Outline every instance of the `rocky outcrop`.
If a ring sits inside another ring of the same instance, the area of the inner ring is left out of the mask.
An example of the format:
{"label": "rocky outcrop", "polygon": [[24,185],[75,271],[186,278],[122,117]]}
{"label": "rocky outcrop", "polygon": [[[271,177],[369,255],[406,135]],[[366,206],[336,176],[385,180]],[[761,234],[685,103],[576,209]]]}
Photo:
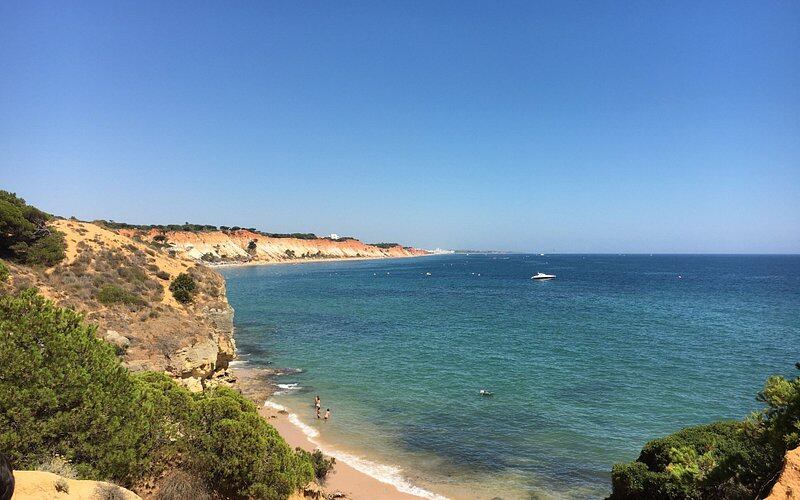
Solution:
{"label": "rocky outcrop", "polygon": [[286,237],[273,237],[249,230],[223,231],[170,231],[130,229],[120,229],[120,234],[146,241],[165,237],[171,251],[177,255],[196,260],[217,261],[225,262],[234,261],[277,262],[308,259],[367,258],[407,257],[430,254],[428,251],[399,245],[391,246],[379,246],[367,244],[355,239],[342,239],[318,238],[306,239]]}
{"label": "rocky outcrop", "polygon": [[770,494],[766,500],[793,500],[800,499],[800,447],[787,452],[784,467],[778,480],[772,489]]}
{"label": "rocky outcrop", "polygon": [[113,330],[107,330],[103,338],[108,342],[115,346],[118,350],[125,351],[130,345],[130,340],[126,337],[121,335],[117,332]]}
{"label": "rocky outcrop", "polygon": [[229,306],[219,308],[213,308],[205,307],[201,313],[208,318],[213,329],[209,337],[198,341],[189,346],[180,349],[170,355],[167,371],[177,378],[181,383],[194,392],[198,392],[204,388],[207,380],[214,378],[218,382],[229,377],[226,371],[230,363],[235,357],[235,343],[233,337],[233,308]]}
{"label": "rocky outcrop", "polygon": [[[9,263],[14,285],[23,288],[34,286],[44,295],[62,306],[70,307],[84,314],[88,322],[97,325],[97,336],[114,345],[124,365],[132,371],[150,370],[168,373],[193,390],[201,390],[212,380],[217,386],[229,379],[227,368],[236,355],[233,337],[233,310],[227,302],[224,278],[216,272],[191,260],[171,256],[166,250],[126,236],[94,224],[70,220],[56,220],[52,224],[65,235],[67,258],[49,270],[29,268]],[[190,303],[178,303],[169,290],[170,282],[181,273],[190,274],[198,288]],[[111,299],[105,298],[102,292],[112,290]]]}
{"label": "rocky outcrop", "polygon": [[14,500],[52,500],[56,499],[91,500],[104,500],[111,498],[122,500],[142,500],[139,496],[129,490],[107,482],[70,479],[48,472],[40,471],[14,471],[15,483]]}

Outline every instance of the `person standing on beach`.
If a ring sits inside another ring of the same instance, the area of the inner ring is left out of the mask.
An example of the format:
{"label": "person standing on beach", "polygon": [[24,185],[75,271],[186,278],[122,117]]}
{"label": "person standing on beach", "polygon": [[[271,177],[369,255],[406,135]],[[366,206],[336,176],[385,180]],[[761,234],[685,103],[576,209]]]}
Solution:
{"label": "person standing on beach", "polygon": [[330,409],[328,408],[324,416],[324,421],[327,422],[330,416]]}
{"label": "person standing on beach", "polygon": [[320,418],[321,406],[321,400],[318,394],[315,398],[315,404],[316,414],[318,419]]}

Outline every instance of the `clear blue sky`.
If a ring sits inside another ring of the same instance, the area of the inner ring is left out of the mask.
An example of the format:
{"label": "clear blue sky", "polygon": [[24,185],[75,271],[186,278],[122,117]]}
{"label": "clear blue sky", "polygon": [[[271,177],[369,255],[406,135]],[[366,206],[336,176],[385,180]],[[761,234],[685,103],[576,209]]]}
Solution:
{"label": "clear blue sky", "polygon": [[53,213],[85,219],[102,218],[139,223],[200,223],[254,226],[270,231],[314,231],[425,246],[563,252],[800,252],[800,1],[711,2],[539,2],[529,1],[265,2],[46,2],[5,0],[0,5],[0,186]]}

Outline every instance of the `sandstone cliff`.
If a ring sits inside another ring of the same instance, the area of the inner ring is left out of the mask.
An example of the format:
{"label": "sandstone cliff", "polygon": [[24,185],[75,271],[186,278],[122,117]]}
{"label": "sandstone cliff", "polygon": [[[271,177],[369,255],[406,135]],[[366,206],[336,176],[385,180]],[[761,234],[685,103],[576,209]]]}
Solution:
{"label": "sandstone cliff", "polygon": [[773,487],[770,494],[766,500],[793,500],[800,499],[800,447],[787,452],[783,470],[777,482]]}
{"label": "sandstone cliff", "polygon": [[[235,356],[233,333],[233,310],[227,302],[224,279],[216,272],[191,260],[171,256],[165,252],[94,224],[70,220],[56,220],[51,225],[65,234],[67,258],[55,267],[45,270],[10,264],[13,288],[38,287],[41,293],[61,305],[70,307],[85,314],[88,322],[98,325],[98,336],[115,345],[125,365],[133,371],[144,370],[165,371],[194,391],[229,380],[228,364]],[[187,273],[193,277],[199,288],[193,303],[183,304],[176,301],[168,289],[170,283],[179,273]]]}
{"label": "sandstone cliff", "polygon": [[111,498],[121,500],[141,500],[139,496],[124,488],[107,482],[71,479],[48,472],[38,471],[14,471],[15,485],[14,500],[52,500],[56,499],[73,500],[105,500]]}
{"label": "sandstone cliff", "polygon": [[428,251],[398,245],[385,247],[367,244],[355,239],[334,240],[327,238],[304,239],[288,237],[274,237],[244,229],[232,231],[171,231],[131,229],[121,229],[117,231],[122,235],[145,242],[150,242],[156,239],[165,239],[169,249],[176,254],[199,260],[228,262],[238,261],[275,262],[310,259],[365,258],[387,258],[426,255]]}

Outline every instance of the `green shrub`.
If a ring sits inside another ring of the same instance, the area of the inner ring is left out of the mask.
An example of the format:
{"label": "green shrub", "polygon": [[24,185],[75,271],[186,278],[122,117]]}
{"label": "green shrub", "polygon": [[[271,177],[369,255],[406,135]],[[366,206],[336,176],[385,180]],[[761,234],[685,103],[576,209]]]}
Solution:
{"label": "green shrub", "polygon": [[286,258],[291,258],[289,259],[295,258],[295,254],[294,250],[288,249],[284,251]]}
{"label": "green shrub", "polygon": [[204,253],[201,257],[201,260],[212,263],[217,262],[221,260],[221,258],[213,254],[214,253],[206,252],[208,253]]}
{"label": "green shrub", "polygon": [[686,428],[668,436],[647,443],[635,462],[614,465],[612,472],[612,499],[644,499],[648,498],[685,499],[707,498],[732,499],[756,498],[768,491],[781,469],[786,451],[800,445],[800,377],[790,380],[776,376],[769,379],[757,399],[767,404],[766,408],[743,422],[729,421]]}
{"label": "green shrub", "polygon": [[119,304],[138,305],[144,305],[145,301],[140,297],[116,285],[108,284],[104,284],[96,295],[96,299],[101,303],[107,305]]}
{"label": "green shrub", "polygon": [[62,234],[47,227],[47,222],[52,218],[48,214],[32,206],[26,204],[24,200],[9,192],[0,190],[0,256],[8,257],[18,262],[30,265],[52,266],[61,261],[65,256],[65,242]]}
{"label": "green shrub", "polygon": [[189,274],[181,273],[172,281],[169,288],[175,298],[178,302],[186,304],[192,302],[197,289],[197,286],[193,278]]}
{"label": "green shrub", "polygon": [[156,275],[159,279],[164,280],[169,280],[170,276],[171,275],[167,272],[162,270],[160,270],[156,272]]}
{"label": "green shrub", "polygon": [[222,494],[236,497],[265,498],[284,498],[314,478],[313,466],[306,456],[294,452],[279,435],[275,429],[259,416],[254,405],[238,393],[222,387],[196,395],[199,427],[196,441],[192,445],[190,454],[191,470],[208,484],[226,485]]}
{"label": "green shrub", "polygon": [[[221,388],[194,395],[161,373],[145,372],[133,375],[120,365],[111,346],[95,337],[95,328],[83,324],[81,316],[70,310],[60,308],[29,290],[15,296],[0,296],[0,402],[0,447],[19,468],[33,468],[57,455],[60,462],[71,464],[80,478],[111,480],[128,487],[141,479],[157,477],[164,469],[178,467],[190,472],[220,497],[285,498],[314,477],[314,467],[309,457],[291,450],[275,429],[259,416],[254,405],[236,392]],[[115,498],[118,492],[112,489],[100,492],[102,498]]]}
{"label": "green shrub", "polygon": [[0,296],[0,385],[0,447],[20,469],[33,468],[57,454],[73,464],[79,475],[90,478],[112,478],[122,481],[131,481],[145,464],[146,458],[139,451],[145,423],[137,410],[135,387],[126,370],[119,365],[112,346],[96,338],[94,327],[84,325],[81,316],[70,310],[57,307],[29,289],[17,296]]}
{"label": "green shrub", "polygon": [[328,473],[333,470],[336,462],[335,458],[331,457],[325,457],[321,450],[317,449],[312,453],[304,450],[300,447],[296,448],[296,452],[307,457],[312,463],[316,479],[320,480],[324,480]]}
{"label": "green shrub", "polygon": [[0,284],[5,282],[9,279],[10,273],[8,267],[1,260],[0,263]]}

